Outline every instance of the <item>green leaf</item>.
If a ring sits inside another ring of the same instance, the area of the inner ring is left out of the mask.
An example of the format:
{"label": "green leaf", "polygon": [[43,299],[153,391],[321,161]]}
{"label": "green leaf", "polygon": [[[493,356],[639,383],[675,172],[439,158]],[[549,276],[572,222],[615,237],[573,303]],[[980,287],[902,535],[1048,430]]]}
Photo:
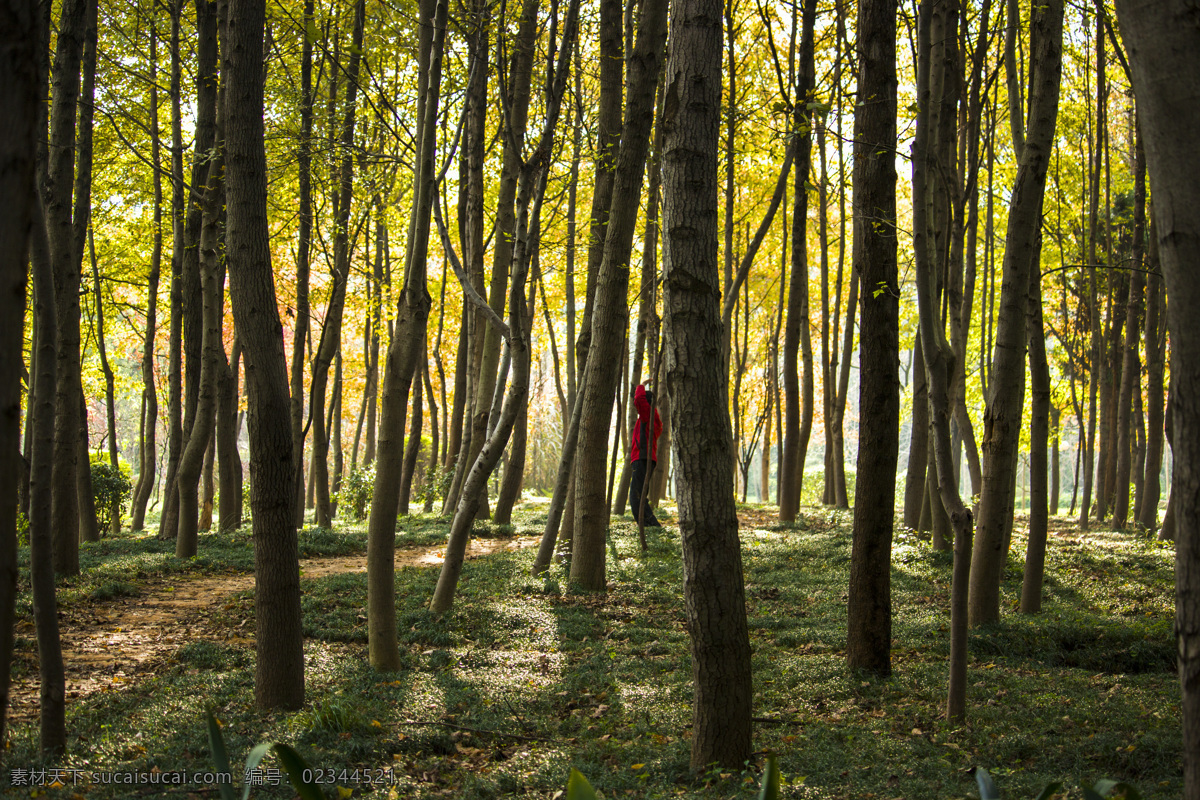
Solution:
{"label": "green leaf", "polygon": [[[209,744],[213,762],[218,772],[232,775],[229,759],[219,724],[211,710],[206,712]],[[237,800],[233,785],[221,782],[218,787],[222,800]]]}
{"label": "green leaf", "polygon": [[1062,788],[1063,784],[1060,782],[1054,782],[1047,785],[1038,796],[1035,800],[1049,800],[1058,791]]}
{"label": "green leaf", "polygon": [[576,769],[572,768],[569,774],[566,793],[566,800],[598,800],[597,794],[585,777]]}
{"label": "green leaf", "polygon": [[[266,754],[275,744],[271,742],[259,743],[250,753],[245,764],[245,773],[249,773],[257,768]],[[242,800],[248,800],[251,791],[251,787],[248,783],[244,787],[242,796]]]}
{"label": "green leaf", "polygon": [[324,794],[318,785],[305,779],[305,772],[310,770],[309,765],[297,752],[287,745],[279,743],[273,745],[273,751],[283,766],[288,775],[290,782],[302,800],[325,800]]}
{"label": "green leaf", "polygon": [[781,776],[777,756],[773,754],[768,756],[758,800],[778,800],[781,788]]}
{"label": "green leaf", "polygon": [[973,772],[979,788],[981,800],[1000,800],[1000,795],[997,786],[985,769],[978,767]]}

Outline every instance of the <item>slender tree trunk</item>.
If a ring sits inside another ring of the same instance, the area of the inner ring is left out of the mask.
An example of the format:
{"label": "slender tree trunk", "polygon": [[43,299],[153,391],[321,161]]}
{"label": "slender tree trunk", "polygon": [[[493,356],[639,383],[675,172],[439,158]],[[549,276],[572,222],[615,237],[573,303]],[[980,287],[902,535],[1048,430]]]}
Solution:
{"label": "slender tree trunk", "polygon": [[1161,495],[1160,474],[1164,452],[1164,412],[1163,408],[1164,390],[1164,368],[1163,325],[1161,319],[1163,305],[1161,277],[1153,272],[1158,265],[1157,252],[1157,235],[1151,235],[1149,244],[1150,256],[1149,265],[1152,271],[1147,277],[1147,292],[1145,326],[1145,359],[1147,371],[1147,397],[1146,401],[1147,435],[1144,486],[1145,499],[1142,504],[1139,521],[1146,530],[1153,531],[1158,527],[1158,507]]}
{"label": "slender tree trunk", "polygon": [[256,647],[255,700],[259,708],[299,708],[305,700],[298,557],[294,510],[296,459],[292,446],[287,372],[271,262],[266,210],[267,186],[263,112],[265,3],[261,0],[229,0],[223,71],[227,88],[225,95],[227,230],[226,236],[232,310],[245,351],[249,403],[255,585]]}
{"label": "slender tree trunk", "polygon": [[297,526],[303,525],[304,511],[304,484],[303,455],[305,434],[304,415],[304,387],[305,345],[309,335],[310,315],[309,287],[310,275],[310,259],[313,219],[311,183],[313,108],[314,101],[312,75],[314,38],[308,33],[315,28],[315,0],[305,0],[303,19],[302,42],[300,118],[301,126],[297,152],[299,209],[296,266],[295,318],[292,338],[292,355],[290,367],[290,400],[289,413],[293,451],[296,461],[294,512]]}
{"label": "slender tree trunk", "polygon": [[[331,295],[312,368],[310,401],[314,419],[312,454],[316,495],[316,525],[322,528],[332,528],[333,505],[330,493],[329,457],[331,433],[323,423],[321,412],[325,407],[329,371],[341,349],[341,327],[350,268],[351,242],[348,228],[353,187],[353,151],[356,116],[355,111],[365,18],[365,0],[356,3],[350,60],[346,73],[345,111],[339,136],[340,165],[338,169],[338,194],[335,210],[334,256]],[[340,394],[335,396],[334,405],[338,405]]]}
{"label": "slender tree trunk", "polygon": [[58,360],[56,356],[56,304],[47,226],[42,210],[44,202],[35,205],[32,237],[30,243],[35,306],[34,321],[39,330],[37,338],[41,350],[36,360],[38,372],[35,376],[30,402],[35,404],[33,446],[31,455],[30,506],[29,522],[31,590],[38,647],[40,748],[44,755],[60,754],[66,747],[65,714],[65,674],[60,640],[56,597],[52,511],[56,376]]}
{"label": "slender tree trunk", "polygon": [[411,237],[407,247],[404,283],[397,305],[395,331],[388,349],[381,396],[381,416],[378,437],[379,450],[368,529],[368,625],[370,665],[379,670],[394,671],[400,667],[396,625],[394,574],[394,547],[408,389],[420,359],[432,300],[427,289],[426,269],[429,229],[437,177],[434,163],[443,56],[448,10],[446,0],[422,0],[419,60],[425,80],[417,89],[422,98],[416,145],[417,158],[413,178],[413,202],[410,218]]}
{"label": "slender tree trunk", "polygon": [[734,497],[732,438],[727,411],[726,372],[719,356],[723,334],[717,235],[717,158],[721,102],[721,0],[683,0],[672,7],[663,149],[664,328],[668,343],[665,360],[677,418],[688,421],[676,431],[675,447],[679,455],[679,497],[684,566],[684,599],[690,636],[694,688],[691,765],[697,771],[715,763],[727,768],[739,768],[750,755],[752,691],[749,639],[746,624],[741,557]]}
{"label": "slender tree trunk", "polygon": [[238,445],[238,405],[239,389],[238,366],[241,355],[241,343],[235,333],[230,360],[223,359],[217,405],[217,425],[216,436],[219,466],[219,531],[228,531],[238,528],[242,522],[243,500],[243,470]]}
{"label": "slender tree trunk", "polygon": [[[219,237],[218,224],[224,204],[223,177],[225,161],[222,137],[222,112],[218,112],[214,150],[204,185],[195,189],[203,192],[203,218],[199,244],[203,302],[203,351],[195,416],[177,469],[178,505],[178,530],[176,538],[176,557],[187,558],[196,555],[199,511],[197,503],[197,488],[203,467],[203,462],[214,428],[223,332],[223,287],[220,277]],[[216,8],[213,2],[211,10],[214,44]]]}
{"label": "slender tree trunk", "polygon": [[[6,213],[0,217],[0,241],[7,243],[0,253],[0,352],[5,354],[0,361],[0,485],[6,488],[0,495],[0,741],[6,741],[18,574],[17,541],[18,496],[15,489],[24,470],[19,450],[20,440],[22,361],[19,355],[24,343],[26,305],[27,259],[35,214],[36,195],[35,172],[39,111],[39,56],[38,5],[30,0],[9,0],[0,7],[0,17],[5,22],[0,30],[0,72],[6,77],[0,89],[0,118],[5,120],[5,135],[0,142],[0,197],[6,198]],[[35,374],[29,374],[30,406],[34,405]]]}
{"label": "slender tree trunk", "polygon": [[616,161],[612,199],[595,299],[590,309],[592,323],[588,359],[596,362],[581,386],[579,401],[583,404],[576,464],[575,523],[570,579],[589,592],[605,589],[605,533],[609,524],[604,488],[604,466],[615,386],[628,316],[627,302],[629,263],[654,114],[655,93],[662,64],[667,9],[665,0],[654,0],[643,5],[635,49],[629,59],[630,71],[626,120]]}
{"label": "slender tree trunk", "polygon": [[1027,550],[1019,609],[1021,613],[1034,614],[1040,612],[1046,547],[1048,535],[1048,518],[1051,511],[1047,487],[1047,453],[1050,434],[1051,382],[1046,352],[1042,310],[1042,299],[1040,265],[1035,263],[1030,273],[1030,285],[1027,312],[1027,331],[1031,394],[1030,461],[1030,500]]}
{"label": "slender tree trunk", "polygon": [[925,530],[921,521],[922,507],[927,495],[926,486],[927,467],[929,462],[928,446],[929,414],[927,373],[922,343],[919,332],[914,347],[912,374],[913,392],[909,454],[906,474],[903,513],[904,527],[915,530]]}
{"label": "slender tree trunk", "polygon": [[146,507],[156,480],[158,405],[154,366],[155,340],[157,328],[157,305],[162,253],[162,203],[161,148],[159,130],[159,109],[157,75],[157,33],[152,23],[150,33],[150,55],[146,66],[149,71],[151,156],[154,188],[153,228],[154,234],[148,280],[146,322],[141,365],[141,372],[143,384],[138,446],[139,464],[137,480],[131,499],[131,531],[140,532],[143,528]]}
{"label": "slender tree trunk", "polygon": [[896,17],[898,7],[894,0],[859,0],[857,53],[859,97],[874,98],[856,111],[854,129],[854,223],[853,268],[859,276],[861,313],[860,336],[860,409],[871,409],[860,421],[859,442],[871,444],[858,450],[848,608],[847,658],[850,668],[884,676],[891,673],[890,653],[891,631],[890,559],[894,511],[899,419],[898,339],[898,285],[896,239],[888,227],[896,214]]}
{"label": "slender tree trunk", "polygon": [[[782,432],[784,444],[780,468],[779,515],[782,522],[792,522],[797,516],[802,488],[804,465],[812,421],[813,402],[812,350],[808,326],[809,314],[807,227],[807,194],[811,157],[811,124],[807,116],[809,99],[815,90],[814,34],[816,0],[806,0],[803,10],[800,58],[792,123],[796,156],[796,167],[791,236],[792,254],[791,272],[789,276],[788,305],[783,339],[784,428]],[[803,376],[797,376],[797,348],[802,352]]]}
{"label": "slender tree trunk", "polygon": [[1060,82],[1063,8],[1061,0],[1052,0],[1035,10],[1032,35],[1034,43],[1029,123],[1012,194],[1005,250],[1000,310],[990,396],[985,415],[983,492],[980,498],[976,539],[971,564],[969,613],[972,626],[999,619],[999,585],[1006,554],[1005,517],[1013,502],[1012,494],[1022,414],[1026,310],[1031,271],[1036,271],[1040,262],[1040,221],[1046,174],[1056,124]]}
{"label": "slender tree trunk", "polygon": [[[1140,310],[1143,304],[1144,277],[1142,272],[1136,270],[1130,274],[1128,295],[1125,307],[1125,334],[1120,389],[1117,407],[1117,459],[1114,489],[1113,526],[1118,529],[1125,529],[1129,516],[1129,490],[1132,468],[1131,417],[1135,390],[1140,395],[1139,379],[1140,373],[1138,352]],[[1140,139],[1135,142],[1135,185],[1132,256],[1135,269],[1141,270],[1144,260],[1145,200],[1145,165],[1143,148]]]}

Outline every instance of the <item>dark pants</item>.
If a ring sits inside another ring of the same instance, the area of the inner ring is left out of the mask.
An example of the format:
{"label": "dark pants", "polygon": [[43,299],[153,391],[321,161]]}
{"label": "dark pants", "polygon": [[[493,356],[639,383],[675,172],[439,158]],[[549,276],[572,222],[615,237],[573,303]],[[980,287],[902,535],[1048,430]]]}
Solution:
{"label": "dark pants", "polygon": [[646,497],[643,497],[643,488],[648,478],[647,471],[652,476],[656,463],[652,461],[639,460],[632,463],[632,470],[629,494],[631,512],[636,520],[641,508],[643,525],[647,527],[660,527],[659,523],[648,504],[647,500],[649,492],[647,487]]}

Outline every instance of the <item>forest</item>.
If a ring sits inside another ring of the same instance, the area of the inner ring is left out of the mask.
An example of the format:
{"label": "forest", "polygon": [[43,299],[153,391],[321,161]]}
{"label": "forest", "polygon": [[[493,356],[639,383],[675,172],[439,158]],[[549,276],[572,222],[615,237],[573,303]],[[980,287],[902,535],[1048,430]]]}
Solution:
{"label": "forest", "polygon": [[[1128,779],[1145,796],[1200,798],[1200,327],[1187,309],[1200,305],[1200,151],[1200,20],[1192,0],[400,0],[0,0],[0,609],[0,734],[7,768],[196,769],[220,749],[203,737],[205,710],[240,749],[271,735],[338,763],[405,773],[389,796],[553,796],[577,755],[606,794],[734,796],[754,789],[764,754],[781,754],[787,797],[967,796],[967,768],[986,765],[1032,796],[1049,780]],[[191,632],[100,692],[78,664],[79,644],[137,604],[170,607],[155,625]],[[1036,708],[1056,686],[1094,739],[1070,741],[1071,715],[1054,713],[1024,748],[1004,747],[996,704]],[[171,744],[108,742],[114,723],[166,716]],[[915,773],[873,737],[891,731],[928,747]],[[1081,682],[1114,680],[1116,719]],[[841,753],[819,769],[804,760],[817,738]],[[127,706],[139,691],[162,706]]]}

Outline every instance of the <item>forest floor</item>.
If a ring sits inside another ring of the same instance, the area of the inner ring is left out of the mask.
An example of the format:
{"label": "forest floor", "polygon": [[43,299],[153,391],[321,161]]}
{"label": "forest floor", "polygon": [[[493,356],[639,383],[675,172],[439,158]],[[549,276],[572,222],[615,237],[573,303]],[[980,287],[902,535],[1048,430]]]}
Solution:
{"label": "forest floor", "polygon": [[[396,585],[403,669],[382,675],[366,664],[365,534],[360,527],[300,532],[308,703],[299,712],[260,712],[253,707],[254,657],[253,553],[248,530],[201,536],[199,557],[176,560],[171,543],[128,534],[83,547],[80,576],[59,582],[60,621],[68,680],[68,755],[52,766],[36,756],[37,663],[27,572],[22,571],[10,735],[0,787],[6,797],[214,797],[212,784],[149,785],[149,776],[214,771],[203,722],[206,709],[218,715],[235,765],[261,740],[287,741],[310,763],[331,797],[554,798],[574,765],[607,797],[752,797],[765,752],[779,753],[788,796],[812,798],[964,798],[977,796],[969,768],[987,766],[1007,797],[1033,796],[1050,780],[1064,781],[1073,794],[1101,777],[1128,780],[1147,797],[1176,797],[1181,791],[1178,685],[1174,673],[1172,549],[1136,533],[1078,530],[1056,519],[1048,556],[1044,613],[1031,618],[1006,611],[1003,622],[972,634],[968,724],[951,726],[941,717],[946,671],[950,558],[907,531],[897,533],[893,549],[893,677],[881,681],[850,675],[844,667],[845,593],[849,561],[849,513],[807,507],[801,523],[779,526],[773,507],[739,507],[755,673],[756,759],[745,771],[689,774],[690,661],[680,593],[679,536],[673,527],[650,531],[650,552],[639,554],[635,525],[615,518],[608,552],[609,591],[603,595],[570,594],[561,567],[536,579],[529,572],[545,509],[530,503],[509,526],[477,525],[454,610],[438,618],[424,609],[437,577],[448,521],[432,516],[403,517],[397,536]],[[1019,594],[1023,534],[1019,520],[1003,589],[1006,610]],[[252,797],[293,797],[269,758]],[[113,786],[118,775],[140,776],[141,786]],[[53,766],[59,773],[22,773]]]}

